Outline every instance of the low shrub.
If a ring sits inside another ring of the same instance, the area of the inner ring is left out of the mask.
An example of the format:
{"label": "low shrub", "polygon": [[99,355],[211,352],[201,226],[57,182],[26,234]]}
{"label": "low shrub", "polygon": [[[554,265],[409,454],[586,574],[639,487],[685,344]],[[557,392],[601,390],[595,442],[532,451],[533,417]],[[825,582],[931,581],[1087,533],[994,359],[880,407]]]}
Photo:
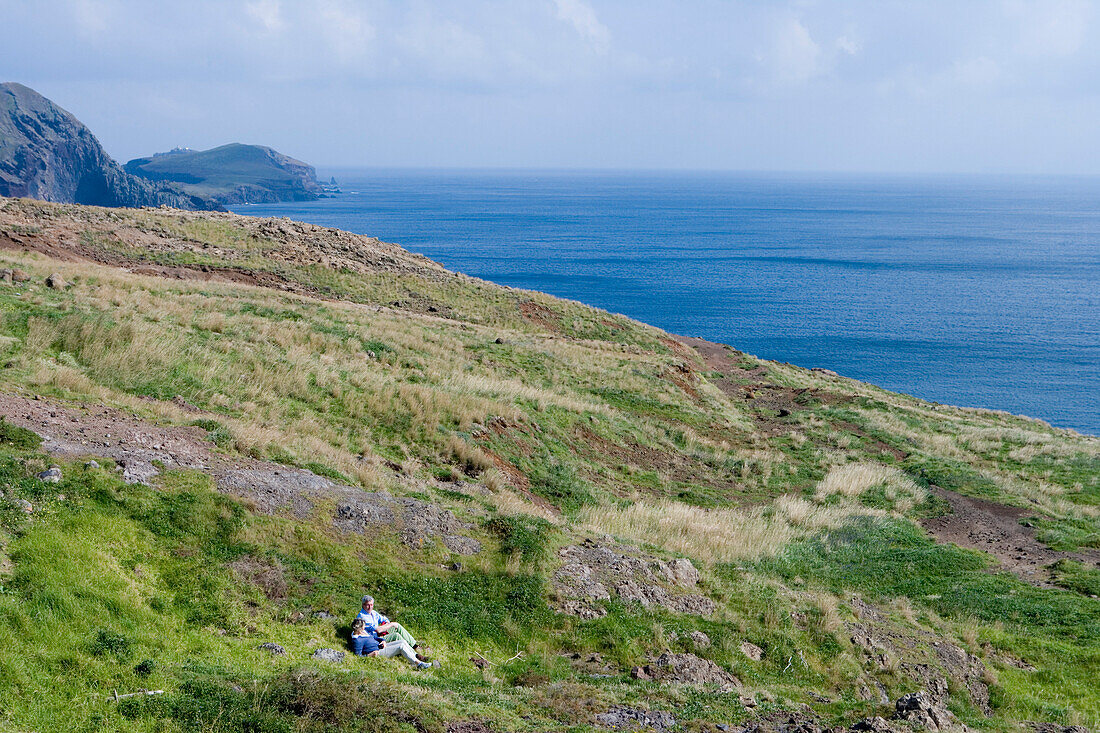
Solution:
{"label": "low shrub", "polygon": [[544,559],[547,553],[547,546],[554,531],[553,525],[545,519],[523,515],[504,515],[491,518],[485,524],[486,530],[500,539],[500,552],[507,556],[519,555],[524,562],[534,562]]}

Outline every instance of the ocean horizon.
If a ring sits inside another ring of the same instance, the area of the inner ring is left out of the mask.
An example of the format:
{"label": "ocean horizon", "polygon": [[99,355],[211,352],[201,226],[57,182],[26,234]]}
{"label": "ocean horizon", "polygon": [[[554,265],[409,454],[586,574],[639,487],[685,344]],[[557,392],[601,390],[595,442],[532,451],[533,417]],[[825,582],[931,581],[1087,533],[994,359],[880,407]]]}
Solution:
{"label": "ocean horizon", "polygon": [[282,216],[374,236],[427,256],[454,270],[509,286],[542,291],[623,314],[678,334],[703,337],[767,359],[818,367],[931,401],[1023,414],[1096,436],[1100,427],[1100,178],[1015,176],[507,170],[322,169],[320,177],[335,176],[344,193],[317,201],[235,206],[235,212],[259,216]]}

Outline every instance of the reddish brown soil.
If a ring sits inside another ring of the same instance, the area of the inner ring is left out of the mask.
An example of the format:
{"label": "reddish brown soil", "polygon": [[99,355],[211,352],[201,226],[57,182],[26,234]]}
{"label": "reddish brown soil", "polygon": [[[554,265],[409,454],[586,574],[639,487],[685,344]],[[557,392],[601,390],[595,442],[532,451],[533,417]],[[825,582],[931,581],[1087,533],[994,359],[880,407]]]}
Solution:
{"label": "reddish brown soil", "polygon": [[768,370],[762,365],[749,368],[741,366],[740,359],[743,354],[726,346],[695,337],[678,337],[682,344],[692,348],[702,357],[707,370],[721,374],[708,379],[731,399],[747,406],[759,432],[766,437],[772,437],[786,433],[791,429],[790,421],[784,419],[814,403],[834,403],[846,401],[846,397],[836,393],[810,388],[792,388],[774,384],[764,381]]}
{"label": "reddish brown soil", "polygon": [[1061,559],[1072,559],[1100,568],[1100,551],[1092,550],[1065,552],[1054,550],[1035,539],[1033,529],[1020,524],[1020,519],[1034,514],[1024,509],[1002,505],[976,498],[966,497],[947,490],[935,488],[936,495],[950,503],[953,514],[927,519],[922,522],[925,529],[941,542],[950,542],[962,547],[979,550],[994,556],[1000,562],[997,569],[1008,570],[1030,584],[1050,588],[1050,573],[1048,566]]}
{"label": "reddish brown soil", "polygon": [[552,333],[561,334],[560,316],[549,308],[534,301],[524,301],[519,304],[520,314],[529,322]]}

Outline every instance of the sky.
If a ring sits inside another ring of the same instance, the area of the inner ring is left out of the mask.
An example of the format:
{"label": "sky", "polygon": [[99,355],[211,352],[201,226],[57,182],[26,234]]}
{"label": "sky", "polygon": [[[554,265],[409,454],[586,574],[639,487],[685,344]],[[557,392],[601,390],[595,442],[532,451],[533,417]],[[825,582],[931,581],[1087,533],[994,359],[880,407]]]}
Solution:
{"label": "sky", "polygon": [[762,0],[311,0],[0,0],[0,81],[20,81],[55,101],[87,124],[120,162],[177,146],[206,148],[230,142],[262,143],[318,166],[682,169],[918,173],[1100,174],[1100,6],[1087,0],[879,0],[766,2]]}

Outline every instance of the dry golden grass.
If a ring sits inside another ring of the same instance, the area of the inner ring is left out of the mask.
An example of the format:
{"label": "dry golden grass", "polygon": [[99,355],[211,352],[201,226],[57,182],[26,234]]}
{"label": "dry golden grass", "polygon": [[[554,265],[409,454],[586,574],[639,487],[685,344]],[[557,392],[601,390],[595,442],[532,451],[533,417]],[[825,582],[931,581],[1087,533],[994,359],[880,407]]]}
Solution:
{"label": "dry golden grass", "polygon": [[848,501],[826,506],[794,496],[781,496],[770,505],[745,509],[705,508],[669,501],[653,503],[637,502],[625,507],[605,506],[584,508],[578,520],[587,529],[653,545],[707,563],[739,561],[778,554],[789,542],[819,530],[837,527],[855,515],[881,515],[881,513]]}
{"label": "dry golden grass", "polygon": [[833,467],[819,484],[815,492],[815,499],[822,502],[832,495],[839,495],[849,498],[857,498],[871,488],[880,486],[884,488],[885,498],[889,500],[896,511],[903,514],[909,511],[927,498],[927,491],[898,469],[877,464],[865,463],[851,463]]}

